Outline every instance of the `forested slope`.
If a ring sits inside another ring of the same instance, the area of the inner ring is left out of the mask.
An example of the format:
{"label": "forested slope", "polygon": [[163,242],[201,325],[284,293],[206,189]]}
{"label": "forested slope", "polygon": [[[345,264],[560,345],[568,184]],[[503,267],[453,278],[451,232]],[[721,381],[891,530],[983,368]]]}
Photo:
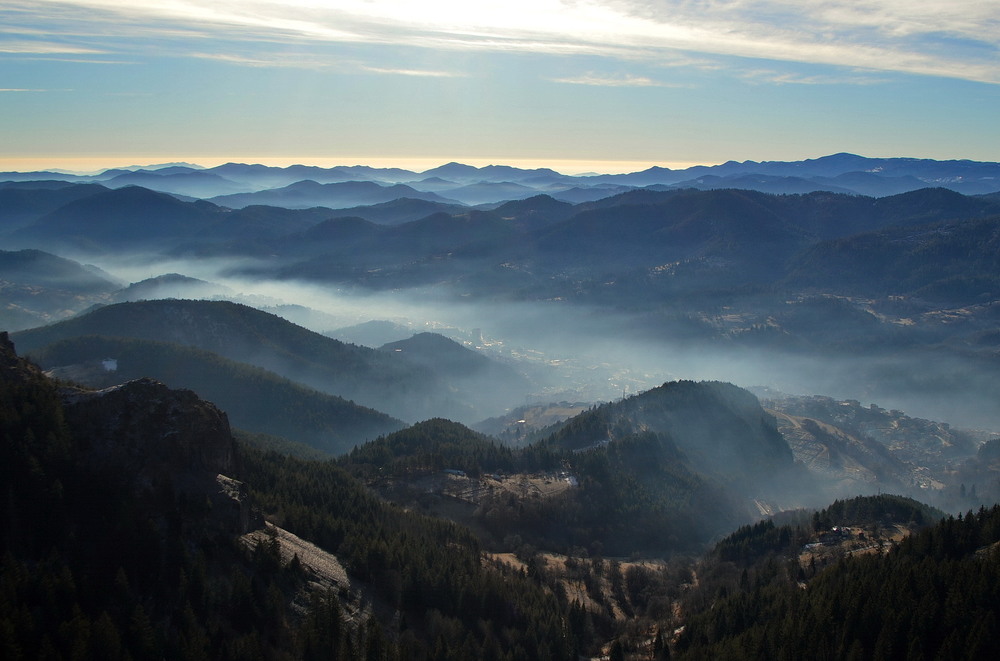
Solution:
{"label": "forested slope", "polygon": [[[809,578],[809,571],[799,575],[800,582],[779,562],[759,563],[733,591],[721,590],[708,608],[690,618],[676,645],[680,659],[995,659],[997,626],[996,609],[1000,599],[1000,506],[944,519],[901,540],[885,553],[873,552],[846,557]],[[818,519],[849,520],[841,506],[817,515]],[[910,506],[908,512],[897,509],[894,515],[919,519],[928,516],[923,509]],[[860,512],[854,513],[858,520],[871,520]],[[746,556],[740,553],[734,556],[742,562]]]}
{"label": "forested slope", "polygon": [[[385,414],[295,383],[264,369],[230,360],[213,353],[169,342],[97,336],[81,336],[53,343],[35,351],[32,357],[45,367],[54,368],[57,376],[98,388],[103,388],[128,380],[150,377],[177,387],[189,388],[224,409],[235,426],[250,431],[285,437],[334,455],[348,451],[357,444],[404,426],[402,422]],[[113,360],[113,370],[104,369],[104,360]]]}
{"label": "forested slope", "polygon": [[[5,491],[5,506],[0,512],[0,648],[5,659],[428,659],[570,659],[600,649],[592,628],[576,627],[565,619],[575,606],[523,572],[485,559],[477,539],[467,529],[404,511],[381,500],[332,462],[305,461],[234,444],[224,414],[189,391],[175,391],[149,380],[131,382],[108,391],[60,390],[35,367],[17,358],[5,333],[0,346],[0,481]],[[237,538],[261,519],[248,508],[253,503],[286,528],[336,554],[349,569],[352,588],[318,593],[297,558],[284,563],[272,538],[247,549]],[[218,485],[222,470],[254,484],[236,500]]]}

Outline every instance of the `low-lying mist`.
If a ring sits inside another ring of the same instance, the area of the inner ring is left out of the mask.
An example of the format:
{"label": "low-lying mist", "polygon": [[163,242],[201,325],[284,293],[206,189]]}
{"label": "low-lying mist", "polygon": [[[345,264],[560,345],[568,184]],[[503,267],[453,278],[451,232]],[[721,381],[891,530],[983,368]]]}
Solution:
{"label": "low-lying mist", "polygon": [[[669,330],[652,338],[634,314],[559,301],[479,300],[455,296],[443,286],[377,292],[291,281],[253,280],[232,275],[249,263],[214,260],[166,261],[131,257],[99,261],[97,265],[125,282],[135,282],[166,273],[179,273],[222,285],[236,293],[219,296],[274,313],[323,335],[373,320],[388,320],[413,332],[437,332],[513,367],[530,377],[535,387],[523,394],[523,404],[557,401],[602,402],[644,391],[668,381],[680,379],[727,381],[743,387],[763,387],[786,394],[820,394],[903,411],[911,416],[945,421],[958,427],[1000,429],[1000,413],[995,406],[995,387],[992,372],[960,354],[921,350],[886,349],[877,353],[811,352],[745,346],[724,337],[672,337]],[[493,415],[501,415],[515,400],[506,392]],[[375,338],[357,343],[378,347],[383,341]]]}

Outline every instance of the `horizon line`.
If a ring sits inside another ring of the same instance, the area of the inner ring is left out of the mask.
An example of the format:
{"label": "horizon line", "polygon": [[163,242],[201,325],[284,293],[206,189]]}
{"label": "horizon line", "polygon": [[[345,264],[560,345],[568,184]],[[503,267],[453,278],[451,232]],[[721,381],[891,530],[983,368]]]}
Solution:
{"label": "horizon line", "polygon": [[503,166],[525,169],[551,169],[564,176],[633,174],[657,167],[680,171],[699,166],[712,167],[732,162],[753,163],[792,163],[817,160],[839,155],[849,155],[872,160],[928,160],[944,162],[959,161],[990,163],[999,162],[959,157],[870,156],[844,151],[819,155],[774,157],[730,158],[725,160],[661,161],[650,159],[591,159],[516,157],[430,156],[298,156],[270,155],[178,155],[174,154],[69,156],[54,155],[40,156],[0,156],[0,172],[32,173],[49,171],[53,173],[92,176],[111,169],[161,168],[173,165],[185,165],[196,168],[208,169],[229,163],[285,168],[294,165],[326,168],[343,167],[369,167],[377,169],[403,169],[418,175],[453,162],[474,167]]}
{"label": "horizon line", "polygon": [[673,169],[685,169],[696,166],[712,166],[720,163],[711,161],[659,161],[652,159],[610,159],[524,158],[440,157],[384,156],[289,156],[233,155],[229,156],[155,155],[140,156],[126,155],[94,156],[0,156],[0,171],[25,173],[47,171],[77,174],[96,174],[109,169],[160,166],[173,163],[185,163],[192,166],[206,169],[229,163],[239,163],[280,167],[303,165],[327,168],[338,167],[364,166],[382,169],[397,168],[420,173],[454,162],[477,167],[493,165],[531,169],[548,168],[565,175],[602,174],[625,174],[645,170],[655,166]]}

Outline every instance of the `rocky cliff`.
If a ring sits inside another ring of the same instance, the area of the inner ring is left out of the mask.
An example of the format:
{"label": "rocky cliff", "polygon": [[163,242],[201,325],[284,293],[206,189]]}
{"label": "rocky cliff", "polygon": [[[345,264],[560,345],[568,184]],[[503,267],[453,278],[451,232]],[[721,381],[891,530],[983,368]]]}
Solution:
{"label": "rocky cliff", "polygon": [[[195,513],[194,524],[214,531],[241,534],[262,525],[260,517],[252,511],[244,486],[232,476],[238,473],[238,457],[226,414],[191,391],[174,389],[150,379],[141,379],[98,391],[85,390],[71,385],[58,388],[60,411],[72,442],[72,461],[76,463],[75,470],[102,475],[124,486],[130,497],[149,507],[152,519],[167,517],[179,507],[187,514]],[[0,334],[0,378],[8,386],[32,384],[43,386],[46,379],[37,367],[18,357],[7,333]]]}

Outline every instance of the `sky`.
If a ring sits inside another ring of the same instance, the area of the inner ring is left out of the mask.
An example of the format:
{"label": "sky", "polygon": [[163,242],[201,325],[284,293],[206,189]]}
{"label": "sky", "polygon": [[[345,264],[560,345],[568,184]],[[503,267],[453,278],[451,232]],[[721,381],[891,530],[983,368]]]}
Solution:
{"label": "sky", "polygon": [[869,156],[1000,161],[1000,0],[122,0],[0,0],[0,170],[86,169],[176,161],[210,166],[229,161],[286,164],[399,166],[420,171],[451,161],[553,168],[565,173],[635,171],[653,165],[675,167],[738,160],[801,160],[844,151]]}

